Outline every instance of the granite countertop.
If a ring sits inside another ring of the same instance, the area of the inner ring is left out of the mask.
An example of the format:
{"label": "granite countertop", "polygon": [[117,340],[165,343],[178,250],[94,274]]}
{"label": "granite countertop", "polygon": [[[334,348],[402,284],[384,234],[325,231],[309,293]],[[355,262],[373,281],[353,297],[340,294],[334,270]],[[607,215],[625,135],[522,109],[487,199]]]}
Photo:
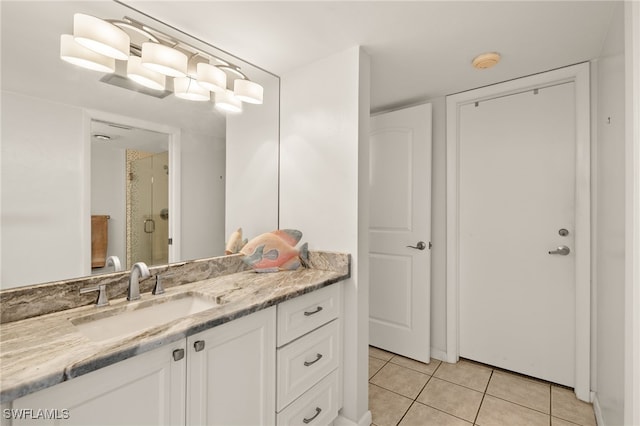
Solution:
{"label": "granite countertop", "polygon": [[[3,403],[54,385],[184,338],[199,332],[348,278],[350,274],[347,267],[346,271],[311,269],[258,274],[252,271],[238,272],[167,289],[165,294],[156,296],[144,292],[141,301],[129,302],[125,299],[114,299],[108,307],[85,306],[2,324],[0,336],[0,402]],[[90,340],[78,331],[70,320],[97,313],[126,308],[128,310],[141,302],[175,297],[185,292],[193,292],[220,303],[216,307],[178,320],[124,336],[98,342]]]}

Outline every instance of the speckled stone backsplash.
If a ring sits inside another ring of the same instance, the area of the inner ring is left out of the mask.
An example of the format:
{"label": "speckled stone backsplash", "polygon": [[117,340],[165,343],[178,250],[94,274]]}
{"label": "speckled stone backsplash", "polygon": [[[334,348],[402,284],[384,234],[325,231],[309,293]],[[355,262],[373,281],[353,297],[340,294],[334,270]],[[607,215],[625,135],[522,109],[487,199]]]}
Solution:
{"label": "speckled stone backsplash", "polygon": [[[80,289],[94,287],[100,284],[106,284],[108,299],[120,298],[126,296],[130,271],[114,273],[52,282],[4,290],[0,291],[0,323],[7,323],[96,303],[98,292],[80,294]],[[150,267],[151,277],[140,281],[140,293],[150,292],[155,284],[155,276],[161,275],[164,288],[170,288],[176,286],[248,270],[249,269],[242,261],[242,255],[224,256]],[[349,256],[344,253],[316,252],[309,252],[309,268],[349,273]]]}

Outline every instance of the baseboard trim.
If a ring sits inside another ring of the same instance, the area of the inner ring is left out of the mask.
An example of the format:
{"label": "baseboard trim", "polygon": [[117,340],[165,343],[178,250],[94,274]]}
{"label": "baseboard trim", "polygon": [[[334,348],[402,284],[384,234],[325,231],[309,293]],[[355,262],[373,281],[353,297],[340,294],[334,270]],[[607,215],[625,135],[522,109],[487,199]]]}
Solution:
{"label": "baseboard trim", "polygon": [[370,426],[372,422],[372,418],[371,411],[367,411],[357,423],[341,415],[336,418],[333,423],[334,426]]}
{"label": "baseboard trim", "polygon": [[602,411],[599,402],[598,397],[596,392],[592,392],[591,395],[592,402],[597,425],[600,426],[606,426],[602,415]]}

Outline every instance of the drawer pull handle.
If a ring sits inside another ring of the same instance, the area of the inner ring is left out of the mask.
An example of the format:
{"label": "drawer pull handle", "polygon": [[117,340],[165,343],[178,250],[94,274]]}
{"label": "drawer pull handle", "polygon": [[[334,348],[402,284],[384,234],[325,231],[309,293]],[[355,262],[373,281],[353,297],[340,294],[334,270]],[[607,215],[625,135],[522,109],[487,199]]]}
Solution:
{"label": "drawer pull handle", "polygon": [[312,365],[319,361],[323,356],[322,354],[318,353],[316,355],[316,359],[310,362],[306,361],[304,363],[305,367],[306,365],[307,367]]}
{"label": "drawer pull handle", "polygon": [[323,310],[322,306],[318,306],[316,310],[310,312],[306,311],[304,313],[305,316],[310,316],[315,314],[318,313]]}
{"label": "drawer pull handle", "polygon": [[185,353],[184,349],[177,349],[172,352],[173,357],[174,361],[178,361],[184,358]]}
{"label": "drawer pull handle", "polygon": [[303,418],[303,422],[306,424],[310,423],[311,422],[321,413],[322,409],[318,407],[316,407],[316,411],[314,415],[312,417],[308,418]]}
{"label": "drawer pull handle", "polygon": [[194,342],[194,348],[196,352],[198,352],[202,351],[205,347],[205,342],[201,340]]}

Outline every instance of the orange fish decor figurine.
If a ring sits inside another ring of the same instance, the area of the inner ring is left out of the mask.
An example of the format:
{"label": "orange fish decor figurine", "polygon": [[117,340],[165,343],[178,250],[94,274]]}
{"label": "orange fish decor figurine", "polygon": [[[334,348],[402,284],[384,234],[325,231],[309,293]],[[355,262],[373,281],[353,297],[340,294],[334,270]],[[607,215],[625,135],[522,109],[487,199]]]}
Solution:
{"label": "orange fish decor figurine", "polygon": [[257,272],[275,272],[280,271],[295,270],[301,267],[307,267],[308,255],[308,244],[304,243],[298,250],[296,247],[302,236],[302,232],[291,229],[284,229],[262,234],[249,241],[240,251],[244,256],[243,261]]}

